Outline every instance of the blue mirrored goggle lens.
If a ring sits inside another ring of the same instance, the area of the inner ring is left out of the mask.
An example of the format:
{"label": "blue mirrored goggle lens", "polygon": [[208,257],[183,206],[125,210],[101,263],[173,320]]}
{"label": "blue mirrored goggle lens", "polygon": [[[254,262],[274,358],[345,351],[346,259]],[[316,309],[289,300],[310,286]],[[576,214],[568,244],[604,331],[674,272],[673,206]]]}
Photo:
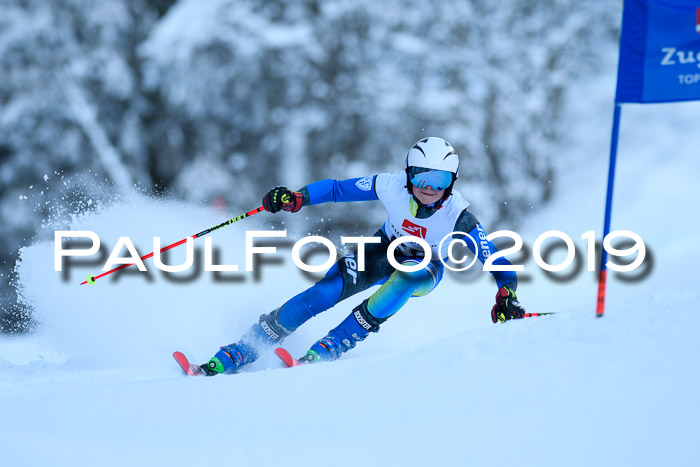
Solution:
{"label": "blue mirrored goggle lens", "polygon": [[452,181],[452,173],[450,172],[438,170],[430,170],[418,172],[412,168],[410,174],[411,178],[410,179],[412,184],[419,188],[425,188],[426,186],[430,186],[435,190],[443,190],[449,187]]}

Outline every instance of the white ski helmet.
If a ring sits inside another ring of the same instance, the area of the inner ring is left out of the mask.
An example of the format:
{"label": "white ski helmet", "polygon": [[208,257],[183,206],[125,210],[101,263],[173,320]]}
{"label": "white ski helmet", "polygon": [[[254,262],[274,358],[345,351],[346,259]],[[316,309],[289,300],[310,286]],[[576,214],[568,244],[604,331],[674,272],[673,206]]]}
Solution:
{"label": "white ski helmet", "polygon": [[438,137],[427,137],[416,142],[407,153],[405,165],[406,171],[411,167],[418,167],[446,171],[454,174],[454,179],[458,178],[459,168],[459,157],[452,145],[443,139]]}
{"label": "white ski helmet", "polygon": [[452,178],[445,190],[443,196],[436,204],[437,209],[451,196],[454,185],[459,173],[459,157],[452,145],[443,139],[438,137],[429,137],[420,140],[413,145],[406,156],[405,169],[407,178],[406,183],[406,187],[409,193],[413,194],[412,172],[417,172],[411,168],[422,169],[430,169],[448,172],[452,173]]}

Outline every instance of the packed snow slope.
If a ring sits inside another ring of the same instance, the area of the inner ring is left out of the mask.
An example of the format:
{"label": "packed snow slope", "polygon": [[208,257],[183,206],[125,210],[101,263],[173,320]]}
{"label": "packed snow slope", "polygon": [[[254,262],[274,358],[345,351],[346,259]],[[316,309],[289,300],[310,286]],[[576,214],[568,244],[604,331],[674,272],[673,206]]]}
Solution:
{"label": "packed snow slope", "polygon": [[[284,370],[271,354],[237,375],[211,378],[183,378],[170,353],[180,349],[198,362],[206,361],[220,346],[234,341],[264,312],[269,311],[312,283],[293,266],[289,248],[278,249],[279,264],[261,264],[258,276],[244,272],[244,230],[268,229],[271,214],[263,213],[211,234],[220,264],[239,264],[240,272],[163,274],[146,261],[148,273],[132,272],[103,278],[94,286],[78,285],[89,273],[98,274],[105,260],[75,259],[65,275],[54,271],[54,242],[38,242],[23,249],[18,267],[21,294],[35,308],[40,325],[33,335],[0,340],[0,449],[4,466],[240,465],[245,466],[352,465],[531,465],[536,466],[699,465],[700,407],[698,400],[700,340],[697,233],[700,162],[699,104],[624,107],[613,228],[635,231],[645,240],[649,253],[641,278],[625,281],[622,274],[610,274],[606,317],[595,319],[596,274],[582,268],[566,281],[556,281],[541,272],[529,254],[517,293],[529,312],[557,311],[558,315],[493,325],[488,315],[497,289],[487,272],[466,280],[450,273],[429,296],[412,300],[376,334],[336,362]],[[558,198],[549,206],[533,211],[520,233],[528,246],[543,232],[553,229],[567,233],[585,254],[584,231],[593,230],[601,237],[611,108],[592,108],[571,127],[572,148],[557,185]],[[152,251],[152,238],[159,235],[165,245],[237,215],[177,202],[134,197],[74,220],[69,229],[96,231],[105,246],[114,247],[119,236],[129,236],[142,254]],[[284,345],[297,356],[340,321],[364,296],[351,298],[301,327]],[[184,246],[168,257],[170,265],[184,261]]]}

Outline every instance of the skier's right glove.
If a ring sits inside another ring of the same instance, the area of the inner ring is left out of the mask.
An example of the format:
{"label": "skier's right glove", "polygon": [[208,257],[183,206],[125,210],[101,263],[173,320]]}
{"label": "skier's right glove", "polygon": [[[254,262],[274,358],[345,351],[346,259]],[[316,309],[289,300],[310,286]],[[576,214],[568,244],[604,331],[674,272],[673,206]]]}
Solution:
{"label": "skier's right glove", "polygon": [[294,192],[283,186],[278,186],[268,192],[263,199],[262,203],[265,210],[274,213],[283,210],[289,212],[296,212],[301,209],[303,201],[303,195],[298,192]]}
{"label": "skier's right glove", "polygon": [[517,299],[517,296],[514,290],[506,286],[501,286],[496,296],[496,302],[491,311],[492,323],[503,322],[512,319],[518,319],[523,318],[525,312],[524,308]]}

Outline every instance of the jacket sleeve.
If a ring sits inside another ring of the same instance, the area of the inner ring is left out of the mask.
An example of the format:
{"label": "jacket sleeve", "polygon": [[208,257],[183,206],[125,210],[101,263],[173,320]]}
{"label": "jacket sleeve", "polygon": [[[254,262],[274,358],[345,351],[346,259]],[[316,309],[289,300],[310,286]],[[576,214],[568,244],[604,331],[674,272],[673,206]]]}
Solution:
{"label": "jacket sleeve", "polygon": [[[468,232],[470,237],[475,241],[464,239],[468,247],[476,256],[483,265],[489,256],[497,252],[496,248],[491,241],[486,240],[487,233],[473,214],[465,209],[460,215],[455,225],[455,231]],[[517,275],[515,271],[490,271],[495,279],[499,288],[505,285],[515,290],[517,287]],[[512,265],[505,257],[499,257],[493,261],[493,265]]]}
{"label": "jacket sleeve", "polygon": [[304,205],[314,205],[331,202],[369,201],[378,199],[375,189],[376,174],[368,177],[343,180],[339,180],[327,179],[312,183],[302,188],[300,191],[304,196]]}

